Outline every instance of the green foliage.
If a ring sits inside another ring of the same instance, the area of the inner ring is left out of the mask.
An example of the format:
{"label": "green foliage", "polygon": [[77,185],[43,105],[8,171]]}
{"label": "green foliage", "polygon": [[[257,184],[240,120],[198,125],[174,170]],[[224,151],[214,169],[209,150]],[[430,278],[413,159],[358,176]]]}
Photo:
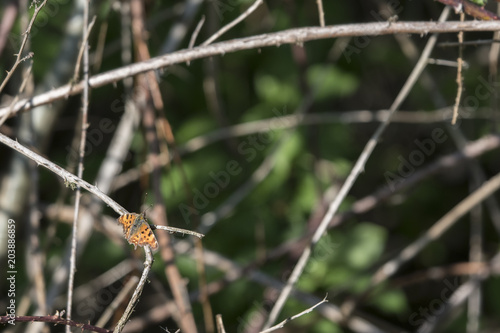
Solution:
{"label": "green foliage", "polygon": [[181,143],[185,142],[199,135],[215,130],[215,125],[214,120],[206,117],[192,117],[190,121],[183,124],[176,132],[176,138],[180,144]]}
{"label": "green foliage", "polygon": [[349,246],[346,250],[346,261],[354,268],[361,269],[368,268],[380,255],[382,253],[386,237],[386,231],[378,226],[367,223],[362,223],[355,226],[348,238],[349,240]]}
{"label": "green foliage", "polygon": [[315,93],[315,97],[320,100],[330,99],[334,97],[343,97],[352,94],[358,88],[359,84],[358,80],[355,76],[348,72],[343,71],[337,67],[332,65],[313,65],[308,70],[307,74],[308,82],[312,89]]}
{"label": "green foliage", "polygon": [[275,77],[267,75],[261,75],[256,78],[255,83],[255,87],[257,96],[261,101],[269,104],[270,105],[295,105],[299,102],[299,98],[300,94],[296,86],[289,82],[284,82],[279,80]]}
{"label": "green foliage", "polygon": [[375,296],[373,300],[373,305],[379,310],[386,313],[399,314],[408,309],[408,304],[407,299],[403,291],[394,289],[392,290],[386,290],[380,294]]}
{"label": "green foliage", "polygon": [[312,333],[322,333],[326,332],[333,333],[343,333],[344,331],[337,325],[336,325],[330,321],[326,320],[319,320],[312,328],[309,332]]}

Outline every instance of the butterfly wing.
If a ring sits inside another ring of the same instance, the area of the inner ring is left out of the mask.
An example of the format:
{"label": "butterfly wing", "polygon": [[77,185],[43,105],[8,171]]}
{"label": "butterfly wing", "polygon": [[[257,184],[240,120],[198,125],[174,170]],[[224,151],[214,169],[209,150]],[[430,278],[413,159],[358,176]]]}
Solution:
{"label": "butterfly wing", "polygon": [[158,249],[158,244],[156,238],[149,225],[146,221],[143,214],[136,214],[134,221],[129,231],[127,239],[129,243],[134,245],[134,247],[148,245],[154,250]]}
{"label": "butterfly wing", "polygon": [[158,249],[158,244],[155,236],[148,224],[143,220],[137,231],[133,234],[131,236],[128,240],[130,244],[134,244],[135,247],[140,246],[148,245],[154,250]]}
{"label": "butterfly wing", "polygon": [[157,250],[158,248],[158,243],[154,234],[147,222],[143,221],[138,234],[138,241],[137,245],[140,246],[149,245],[153,250]]}
{"label": "butterfly wing", "polygon": [[149,245],[153,250],[158,250],[158,243],[154,234],[151,229],[149,225],[146,221],[143,214],[130,213],[121,216],[118,221],[123,227],[124,236],[130,244],[133,244],[135,249],[139,246]]}
{"label": "butterfly wing", "polygon": [[137,214],[124,214],[118,218],[118,222],[122,225],[123,229],[124,236],[128,239],[130,235],[130,231],[133,223],[134,223]]}

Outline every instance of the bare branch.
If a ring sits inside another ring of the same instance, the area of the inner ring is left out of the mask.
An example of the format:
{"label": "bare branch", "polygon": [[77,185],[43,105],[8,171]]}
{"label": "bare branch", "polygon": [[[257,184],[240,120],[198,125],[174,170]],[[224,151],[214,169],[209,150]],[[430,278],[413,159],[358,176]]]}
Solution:
{"label": "bare branch", "polygon": [[197,37],[205,21],[205,16],[202,16],[202,17],[198,23],[190,39],[190,41],[188,45],[188,48],[191,49],[193,48]]}
{"label": "bare branch", "polygon": [[263,0],[256,0],[245,12],[240,15],[234,20],[228,24],[223,27],[213,35],[207,40],[201,44],[201,46],[205,46],[211,44],[211,43],[222,35],[247,17],[259,7],[263,2]]}
{"label": "bare branch", "polygon": [[7,83],[10,79],[18,66],[25,60],[32,57],[34,55],[31,53],[25,57],[21,58],[23,52],[25,47],[34,22],[40,11],[45,5],[48,2],[45,0],[40,4],[35,6],[35,10],[31,20],[25,33],[24,32],[24,37],[19,50],[17,54],[16,60],[13,66],[0,86],[0,91],[1,93]]}
{"label": "bare branch", "polygon": [[217,332],[220,333],[226,333],[222,318],[223,317],[219,314],[216,315]]}
{"label": "bare branch", "polygon": [[104,326],[109,320],[115,312],[115,311],[120,305],[124,300],[127,295],[133,290],[134,285],[138,282],[139,278],[136,276],[132,276],[127,282],[116,297],[112,302],[106,309],[97,322],[95,326]]}
{"label": "bare branch", "polygon": [[185,229],[168,226],[158,225],[150,225],[155,228],[153,229],[158,229],[167,231],[171,233],[175,233],[186,234],[194,236],[199,238],[200,239],[201,239],[206,236],[205,235],[200,233]]}
{"label": "bare branch", "polygon": [[278,324],[270,328],[260,332],[261,333],[268,333],[284,327],[287,323],[303,315],[307,314],[311,312],[317,307],[326,302],[328,302],[327,298],[327,294],[324,299],[313,306],[291,317],[284,320]]}
{"label": "bare branch", "polygon": [[[82,110],[79,151],[79,157],[77,175],[80,180],[83,176],[83,164],[85,153],[86,141],[88,124],[89,88],[88,80],[89,78],[89,49],[88,38],[91,29],[95,22],[95,17],[89,25],[89,13],[90,1],[87,1],[84,6],[83,19],[84,23],[82,32],[83,36],[82,46],[80,49],[80,54],[77,60],[74,73],[75,80],[79,73],[81,54],[83,57],[83,79],[85,83],[82,98]],[[78,185],[76,189],[75,198],[71,245],[71,252],[69,264],[68,294],[67,299],[67,319],[71,320],[73,298],[74,278],[76,267],[77,237],[79,217],[79,211],[81,199],[81,189]],[[71,333],[70,327],[66,325],[66,333]]]}
{"label": "bare branch", "polygon": [[22,154],[53,172],[64,180],[67,186],[73,187],[76,185],[80,186],[101,199],[103,201],[120,215],[128,213],[124,208],[104,193],[97,187],[92,185],[67,171],[43,157],[21,145],[17,142],[0,133],[0,142],[1,142]]}
{"label": "bare branch", "polygon": [[[222,55],[243,50],[255,49],[272,46],[277,46],[287,44],[300,44],[308,41],[350,36],[375,36],[391,34],[412,33],[416,34],[439,33],[454,33],[460,31],[495,31],[500,30],[500,21],[467,21],[465,22],[390,22],[381,22],[361,24],[352,24],[323,27],[312,27],[293,29],[238,39],[171,53],[119,68],[91,77],[89,81],[90,87],[94,88],[119,81],[138,74],[176,64],[217,55]],[[66,97],[70,90],[69,84],[31,98],[19,101],[14,107],[13,112],[24,111],[42,105],[47,104]],[[84,84],[80,82],[71,89],[71,94],[81,93]],[[7,112],[8,107],[0,108],[0,117]]]}
{"label": "bare branch", "polygon": [[318,12],[319,16],[320,26],[323,27],[325,26],[324,12],[323,8],[323,4],[322,0],[316,0],[318,8]]}
{"label": "bare branch", "polygon": [[100,333],[112,333],[113,331],[98,327],[69,320],[63,319],[60,315],[56,314],[51,316],[18,316],[11,318],[8,316],[0,316],[0,324],[5,324],[12,320],[15,322],[43,322],[52,323],[55,325],[67,325],[79,328],[83,330],[92,331]]}
{"label": "bare branch", "polygon": [[86,46],[88,46],[88,39],[91,31],[94,25],[96,20],[96,16],[94,16],[87,29],[83,38],[82,45],[80,49],[78,54],[75,68],[73,76],[73,83],[77,82],[79,78],[79,74],[80,70],[81,60],[83,56]]}
{"label": "bare branch", "polygon": [[3,115],[0,119],[0,127],[7,120],[10,115],[15,104],[17,102],[24,91],[28,83],[31,79],[31,74],[33,65],[33,61],[31,61],[29,66],[26,70],[25,73],[24,78],[16,95],[11,102],[9,107],[11,110]]}
{"label": "bare branch", "polygon": [[[464,39],[464,32],[460,31],[458,34],[459,52],[457,63],[457,76],[456,80],[457,84],[457,93],[453,110],[453,117],[451,123],[453,125],[455,125],[458,117],[458,110],[460,103],[463,90],[463,80],[462,76],[463,60],[463,48],[464,48],[462,44]],[[460,17],[461,21],[464,21],[465,14],[461,11]]]}
{"label": "bare branch", "polygon": [[115,328],[114,333],[120,333],[123,329],[134,309],[139,300],[141,294],[152,266],[154,260],[153,255],[149,246],[145,246],[144,250],[146,258],[144,264],[144,269],[141,278],[127,307],[120,319]]}

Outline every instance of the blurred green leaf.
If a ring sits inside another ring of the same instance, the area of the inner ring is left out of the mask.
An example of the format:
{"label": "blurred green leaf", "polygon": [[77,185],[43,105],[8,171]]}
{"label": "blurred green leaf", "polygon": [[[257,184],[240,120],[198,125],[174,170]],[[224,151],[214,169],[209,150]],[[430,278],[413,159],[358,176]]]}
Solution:
{"label": "blurred green leaf", "polygon": [[335,66],[327,64],[327,65],[322,64],[320,65],[314,65],[309,68],[307,72],[307,76],[308,82],[314,92],[317,99],[320,100],[336,97],[343,97],[353,93],[359,87],[359,81],[355,76],[347,72],[342,71]]}
{"label": "blurred green leaf", "polygon": [[387,313],[392,313],[394,314],[401,313],[401,311],[407,310],[407,302],[405,294],[401,290],[386,290],[374,298],[373,302],[377,307],[379,309]]}
{"label": "blurred green leaf", "polygon": [[309,332],[312,333],[322,333],[326,332],[331,333],[340,333],[344,332],[339,326],[335,324],[328,320],[319,320],[313,327]]}
{"label": "blurred green leaf", "polygon": [[352,230],[349,240],[350,241],[349,248],[346,254],[346,257],[350,265],[359,269],[367,268],[377,260],[383,251],[384,246],[387,234],[383,228],[370,223],[358,223]]}
{"label": "blurred green leaf", "polygon": [[258,97],[262,100],[272,105],[293,105],[297,104],[300,99],[300,94],[296,86],[289,82],[282,82],[276,77],[268,75],[261,75],[256,77],[255,83],[255,87]]}

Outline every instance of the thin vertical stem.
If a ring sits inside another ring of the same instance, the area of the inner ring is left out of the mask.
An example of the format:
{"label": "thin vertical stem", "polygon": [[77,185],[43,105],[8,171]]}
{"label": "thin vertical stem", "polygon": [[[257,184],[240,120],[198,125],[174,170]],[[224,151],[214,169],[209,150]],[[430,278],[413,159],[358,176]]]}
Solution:
{"label": "thin vertical stem", "polygon": [[[90,0],[88,0],[84,8],[83,20],[84,20],[82,36],[83,35],[84,50],[83,55],[83,79],[84,83],[82,101],[81,131],[79,153],[79,161],[77,173],[78,178],[82,178],[83,174],[83,163],[85,151],[86,135],[86,131],[88,127],[87,118],[88,120],[89,90],[89,53],[88,40]],[[76,254],[79,210],[81,195],[81,189],[79,185],[76,189],[75,206],[73,220],[73,226],[71,248],[70,264],[68,284],[67,310],[67,319],[70,320],[72,313],[72,304],[74,280],[76,261]],[[66,332],[68,333],[72,332],[70,326],[66,326]]]}

